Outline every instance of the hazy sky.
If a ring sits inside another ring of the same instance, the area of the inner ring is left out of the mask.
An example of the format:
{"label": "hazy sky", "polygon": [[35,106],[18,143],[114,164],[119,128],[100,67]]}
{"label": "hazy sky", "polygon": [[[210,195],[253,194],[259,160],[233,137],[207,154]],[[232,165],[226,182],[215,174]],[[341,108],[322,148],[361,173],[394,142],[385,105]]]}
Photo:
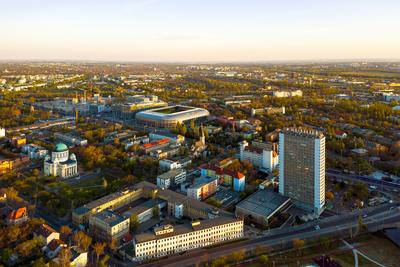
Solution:
{"label": "hazy sky", "polygon": [[142,61],[257,61],[280,60],[338,59],[400,59],[400,0],[232,0],[0,0],[0,60],[17,59],[48,59]]}

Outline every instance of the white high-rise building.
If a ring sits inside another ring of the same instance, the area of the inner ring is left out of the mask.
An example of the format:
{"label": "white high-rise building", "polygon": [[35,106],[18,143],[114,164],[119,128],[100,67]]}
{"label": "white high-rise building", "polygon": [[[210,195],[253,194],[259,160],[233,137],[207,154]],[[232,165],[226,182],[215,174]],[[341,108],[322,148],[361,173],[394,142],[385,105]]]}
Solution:
{"label": "white high-rise building", "polygon": [[295,205],[306,210],[314,213],[318,215],[322,213],[325,203],[325,137],[322,133],[317,131],[298,128],[286,128],[279,134],[279,192],[283,195],[291,198]]}

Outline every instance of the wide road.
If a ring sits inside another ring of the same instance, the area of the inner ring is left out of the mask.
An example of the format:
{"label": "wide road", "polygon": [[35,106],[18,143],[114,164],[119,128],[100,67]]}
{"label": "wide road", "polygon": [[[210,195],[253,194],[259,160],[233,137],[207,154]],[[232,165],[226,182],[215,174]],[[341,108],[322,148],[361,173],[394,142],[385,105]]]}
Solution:
{"label": "wide road", "polygon": [[400,191],[400,183],[391,182],[382,180],[379,180],[372,177],[360,175],[355,174],[345,173],[340,170],[331,169],[327,169],[326,173],[328,177],[354,181],[363,182],[369,185],[373,185],[393,190],[397,190]]}
{"label": "wide road", "polygon": [[[239,249],[244,249],[249,250],[253,249],[258,245],[266,246],[270,247],[275,246],[289,246],[294,238],[307,239],[313,239],[324,236],[349,236],[351,227],[355,231],[357,226],[359,215],[363,216],[363,223],[371,229],[386,224],[400,222],[400,213],[398,209],[399,203],[392,203],[376,207],[369,208],[359,212],[354,212],[344,215],[334,216],[318,221],[309,222],[299,226],[289,228],[272,230],[263,235],[258,238],[249,240],[241,241],[208,249],[202,248],[189,251],[181,255],[176,254],[152,263],[143,264],[140,266],[172,266],[190,266],[200,261],[210,260],[230,254]],[[320,230],[314,230],[317,223],[320,227]],[[136,266],[138,263],[131,263],[127,266]]]}

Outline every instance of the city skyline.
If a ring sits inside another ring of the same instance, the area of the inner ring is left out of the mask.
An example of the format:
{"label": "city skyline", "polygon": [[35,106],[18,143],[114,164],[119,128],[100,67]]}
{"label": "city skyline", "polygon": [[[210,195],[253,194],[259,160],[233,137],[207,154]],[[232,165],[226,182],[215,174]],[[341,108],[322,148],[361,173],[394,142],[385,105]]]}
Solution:
{"label": "city skyline", "polygon": [[0,20],[4,29],[0,46],[0,60],[58,60],[91,61],[158,62],[262,62],[285,61],[376,60],[400,59],[400,38],[394,34],[400,24],[400,20],[396,14],[400,8],[400,4],[393,1],[362,1],[323,3],[316,1],[286,1],[279,3],[268,1],[219,1],[215,3],[211,1],[194,2],[149,0],[91,1],[80,2],[76,1],[42,1],[39,5],[28,1],[21,0],[3,3],[3,14]]}

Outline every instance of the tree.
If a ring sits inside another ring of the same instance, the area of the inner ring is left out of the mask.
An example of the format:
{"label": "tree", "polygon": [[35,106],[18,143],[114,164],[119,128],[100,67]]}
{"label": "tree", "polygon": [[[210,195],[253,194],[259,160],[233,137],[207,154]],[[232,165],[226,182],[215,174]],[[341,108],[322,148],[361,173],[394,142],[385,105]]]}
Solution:
{"label": "tree", "polygon": [[109,244],[108,245],[111,251],[113,251],[115,253],[117,251],[118,247],[118,243],[117,239],[113,238]]}
{"label": "tree", "polygon": [[298,249],[298,253],[300,253],[302,248],[305,246],[305,241],[301,239],[297,238],[293,239],[293,246],[297,251]]}
{"label": "tree", "polygon": [[96,262],[98,265],[99,261],[99,257],[104,253],[104,250],[106,246],[107,245],[103,242],[96,242],[93,246],[94,253],[96,254]]}
{"label": "tree", "polygon": [[232,260],[236,263],[238,263],[242,261],[245,257],[245,251],[243,250],[238,250],[240,251],[236,251],[231,254]]}
{"label": "tree", "polygon": [[159,206],[158,204],[154,206],[152,210],[153,217],[159,217],[160,215],[160,211]]}
{"label": "tree", "polygon": [[130,218],[130,229],[132,232],[136,231],[139,225],[139,223],[138,216],[135,214],[133,214]]}
{"label": "tree", "polygon": [[212,261],[211,266],[212,267],[222,267],[226,265],[226,258],[224,257],[220,257],[222,258],[218,258]]}
{"label": "tree", "polygon": [[86,252],[90,246],[92,242],[92,238],[87,235],[82,231],[78,231],[80,232],[75,233],[72,239],[73,239],[74,243],[82,249],[82,250]]}
{"label": "tree", "polygon": [[258,260],[261,264],[265,265],[267,264],[269,260],[268,256],[264,254],[265,255],[261,255]]}
{"label": "tree", "polygon": [[64,225],[60,227],[60,233],[62,238],[61,238],[63,241],[68,243],[69,236],[72,234],[72,230],[69,226],[65,225]]}
{"label": "tree", "polygon": [[59,265],[62,267],[68,267],[70,266],[70,262],[71,256],[72,255],[70,249],[67,247],[63,247],[65,248],[62,248],[58,256],[59,261]]}
{"label": "tree", "polygon": [[331,200],[335,199],[334,198],[334,194],[332,192],[328,191],[327,193],[326,191],[326,199]]}
{"label": "tree", "polygon": [[9,227],[8,226],[7,237],[9,242],[15,242],[19,237],[21,233],[21,229],[18,226],[14,225]]}
{"label": "tree", "polygon": [[4,248],[6,249],[2,249],[1,252],[1,261],[4,263],[6,263],[9,259],[12,254],[12,250],[9,248]]}
{"label": "tree", "polygon": [[46,263],[42,257],[38,258],[40,259],[36,259],[32,265],[32,267],[45,267],[46,265]]}

